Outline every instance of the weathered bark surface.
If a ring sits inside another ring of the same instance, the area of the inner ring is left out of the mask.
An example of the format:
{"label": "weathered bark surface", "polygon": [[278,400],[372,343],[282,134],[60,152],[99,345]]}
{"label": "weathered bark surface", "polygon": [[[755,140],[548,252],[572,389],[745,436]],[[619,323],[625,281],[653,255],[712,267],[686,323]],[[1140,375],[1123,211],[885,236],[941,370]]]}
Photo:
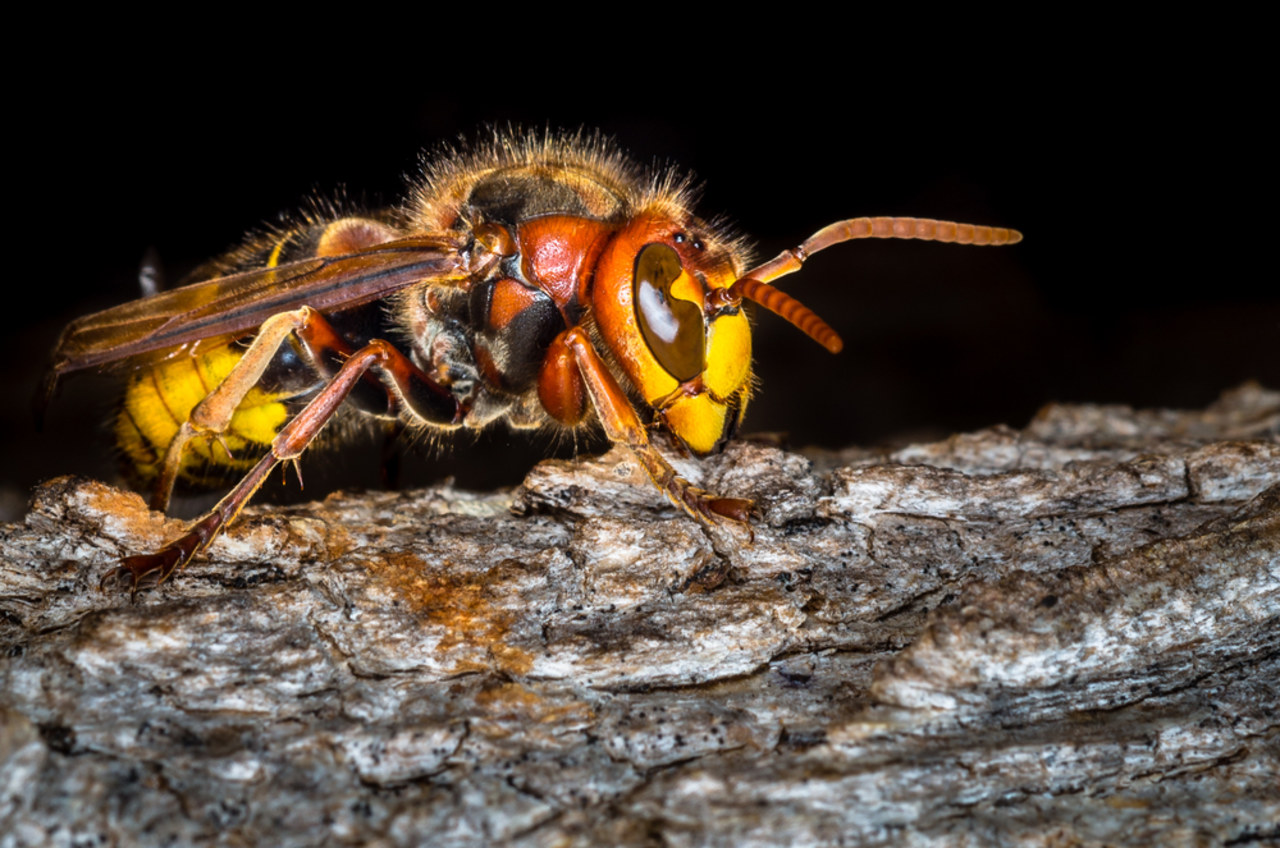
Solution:
{"label": "weathered bark surface", "polygon": [[622,450],[591,461],[541,463],[516,493],[479,495],[443,488],[403,494],[339,495],[305,507],[255,509],[178,579],[131,602],[94,588],[120,555],[156,547],[182,525],[146,511],[140,498],[89,481],[57,479],[38,491],[27,522],[0,531],[0,845],[830,844],[909,845],[1223,844],[1280,841],[1280,394],[1245,386],[1204,412],[1140,412],[1118,407],[1049,407],[1025,431],[997,428],[882,455],[854,451],[806,457],[747,442],[681,471],[710,490],[757,499],[763,516],[753,531],[702,527],[674,513]]}

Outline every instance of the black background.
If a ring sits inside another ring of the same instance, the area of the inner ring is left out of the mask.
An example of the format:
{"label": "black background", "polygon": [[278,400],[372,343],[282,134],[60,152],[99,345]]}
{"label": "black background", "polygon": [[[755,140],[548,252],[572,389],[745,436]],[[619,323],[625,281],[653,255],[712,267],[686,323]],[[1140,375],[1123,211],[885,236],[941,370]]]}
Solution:
{"label": "black background", "polygon": [[[665,162],[693,172],[705,187],[699,211],[725,215],[769,256],[835,219],[866,214],[904,214],[1016,227],[1027,239],[1013,248],[984,249],[905,242],[862,242],[833,248],[782,284],[842,333],[847,349],[835,358],[773,316],[759,315],[754,350],[761,390],[748,415],[746,431],[784,431],[794,443],[838,446],[943,434],[1000,423],[1021,426],[1049,401],[1200,407],[1249,378],[1280,388],[1280,303],[1270,256],[1273,236],[1271,144],[1260,125],[1274,98],[1255,101],[1249,60],[1095,40],[1087,50],[1041,54],[1038,46],[899,50],[869,35],[844,41],[801,29],[787,57],[691,42],[636,63],[624,46],[540,63],[529,50],[479,70],[485,47],[434,49],[395,68],[316,46],[327,61],[295,61],[291,52],[234,73],[207,73],[217,47],[154,55],[64,55],[77,68],[73,83],[29,90],[12,107],[12,134],[21,147],[9,176],[13,211],[21,220],[9,285],[15,313],[3,394],[3,492],[12,515],[34,482],[61,473],[114,474],[107,421],[117,386],[95,375],[68,379],[38,434],[27,408],[59,329],[74,317],[136,297],[136,268],[145,249],[155,247],[172,277],[234,244],[242,233],[313,196],[346,193],[375,205],[394,202],[417,169],[419,152],[493,125],[601,129],[641,163]],[[516,482],[553,440],[500,431],[414,462],[406,482],[419,484],[452,473],[467,487]],[[308,496],[324,493],[316,480],[333,467],[343,484],[376,486],[376,451],[333,453],[307,463]],[[462,34],[435,33],[436,43],[460,41]]]}

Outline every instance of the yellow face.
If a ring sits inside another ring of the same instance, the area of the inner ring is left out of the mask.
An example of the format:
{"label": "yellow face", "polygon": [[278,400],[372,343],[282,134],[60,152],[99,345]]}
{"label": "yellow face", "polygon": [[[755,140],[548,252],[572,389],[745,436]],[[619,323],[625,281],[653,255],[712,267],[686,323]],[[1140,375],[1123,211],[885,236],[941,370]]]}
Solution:
{"label": "yellow face", "polygon": [[617,234],[602,256],[592,298],[596,323],[609,348],[641,396],[667,428],[695,453],[704,454],[717,449],[740,421],[751,393],[751,331],[740,300],[727,292],[736,278],[735,258],[730,250],[709,247],[687,227],[662,216],[641,216]]}

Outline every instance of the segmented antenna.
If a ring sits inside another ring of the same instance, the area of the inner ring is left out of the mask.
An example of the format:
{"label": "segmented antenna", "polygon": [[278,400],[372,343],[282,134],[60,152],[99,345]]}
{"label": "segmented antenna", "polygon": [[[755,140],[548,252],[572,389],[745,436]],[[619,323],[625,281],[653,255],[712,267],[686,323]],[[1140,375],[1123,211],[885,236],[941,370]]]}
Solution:
{"label": "segmented antenna", "polygon": [[729,288],[729,296],[744,297],[777,314],[833,353],[838,353],[844,345],[837,333],[811,310],[792,297],[768,284],[779,278],[798,271],[811,255],[839,243],[861,238],[913,239],[983,246],[1014,244],[1022,240],[1022,234],[1015,230],[912,217],[859,217],[836,222],[821,229],[797,247],[785,250],[773,259],[753,268]]}
{"label": "segmented antenna", "polygon": [[834,354],[842,350],[843,342],[837,333],[815,313],[797,300],[777,288],[750,278],[743,278],[734,283],[729,292],[753,301],[791,323]]}

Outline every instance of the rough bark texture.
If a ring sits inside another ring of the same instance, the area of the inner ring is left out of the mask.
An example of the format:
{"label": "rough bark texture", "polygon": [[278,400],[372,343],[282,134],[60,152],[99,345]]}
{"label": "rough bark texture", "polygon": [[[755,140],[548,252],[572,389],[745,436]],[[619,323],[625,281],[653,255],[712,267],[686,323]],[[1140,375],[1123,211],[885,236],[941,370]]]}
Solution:
{"label": "rough bark texture", "polygon": [[903,845],[1226,844],[1280,839],[1280,395],[1247,385],[1203,412],[1140,412],[1118,407],[1049,407],[1023,432],[1000,427],[882,455],[864,451],[802,456],[747,442],[681,471],[710,490],[757,499],[762,515],[754,530],[703,527],[673,512],[623,450],[592,460],[541,463],[517,492],[481,495],[444,488],[401,494],[340,495],[298,508],[257,507],[173,582],[131,601],[95,588],[120,555],[158,547],[182,525],[147,511],[140,498],[87,480],[56,479],[37,492],[27,522],[0,531],[0,845],[830,844]]}

